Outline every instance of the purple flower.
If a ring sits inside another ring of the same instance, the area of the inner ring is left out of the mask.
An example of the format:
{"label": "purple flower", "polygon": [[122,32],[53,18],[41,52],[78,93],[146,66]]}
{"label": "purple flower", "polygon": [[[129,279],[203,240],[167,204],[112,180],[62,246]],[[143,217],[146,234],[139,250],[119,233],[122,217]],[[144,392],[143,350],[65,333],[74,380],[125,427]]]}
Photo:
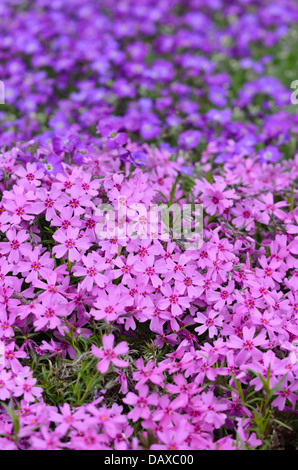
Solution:
{"label": "purple flower", "polygon": [[194,169],[186,166],[181,166],[179,170],[182,173],[189,176],[190,175],[192,174],[194,170],[192,170]]}
{"label": "purple flower", "polygon": [[148,140],[156,138],[158,138],[160,134],[160,127],[156,124],[152,122],[146,121],[148,122],[143,122],[143,124],[141,126],[140,133],[143,139]]}
{"label": "purple flower", "polygon": [[244,152],[248,154],[252,153],[254,147],[257,143],[257,137],[252,134],[247,134],[238,141],[236,145],[236,149],[238,153]]}
{"label": "purple flower", "polygon": [[53,148],[56,154],[59,155],[63,152],[69,153],[71,154],[74,152],[76,144],[78,140],[77,136],[73,134],[64,133],[63,136],[55,136],[52,141],[53,145]]}
{"label": "purple flower", "polygon": [[197,147],[198,143],[200,142],[201,138],[202,135],[200,131],[194,130],[189,130],[187,131],[186,131],[181,134],[180,135],[178,139],[178,145],[183,148],[190,149]]}
{"label": "purple flower", "polygon": [[270,145],[266,147],[266,148],[259,151],[258,154],[260,158],[259,157],[259,162],[262,163],[274,163],[279,161],[281,157],[281,153],[280,152],[276,147]]}
{"label": "purple flower", "polygon": [[118,358],[117,356],[120,355],[125,354],[129,352],[128,344],[124,341],[120,342],[117,346],[114,347],[114,342],[115,338],[113,334],[108,335],[103,335],[103,350],[92,344],[92,352],[94,356],[100,359],[97,365],[97,369],[103,374],[107,372],[111,361],[116,367],[126,367],[129,365],[127,361]]}
{"label": "purple flower", "polygon": [[232,117],[232,113],[231,109],[225,109],[221,110],[215,109],[210,109],[207,113],[207,119],[210,121],[212,121],[224,124],[230,121]]}
{"label": "purple flower", "polygon": [[130,153],[130,159],[131,163],[138,167],[139,167],[145,164],[146,160],[146,156],[145,152],[139,151],[133,151],[131,152]]}
{"label": "purple flower", "polygon": [[175,153],[177,148],[176,147],[172,147],[168,142],[162,142],[159,147],[161,150],[169,152],[170,154],[174,154]]}
{"label": "purple flower", "polygon": [[226,95],[227,95],[227,91],[224,87],[214,86],[209,89],[209,99],[212,103],[213,105],[217,106],[222,107],[226,106],[227,102]]}
{"label": "purple flower", "polygon": [[42,162],[38,162],[37,165],[38,169],[43,168],[44,169],[46,173],[50,174],[55,175],[59,173],[63,173],[64,171],[60,158],[52,154],[51,154],[46,157],[46,161]]}

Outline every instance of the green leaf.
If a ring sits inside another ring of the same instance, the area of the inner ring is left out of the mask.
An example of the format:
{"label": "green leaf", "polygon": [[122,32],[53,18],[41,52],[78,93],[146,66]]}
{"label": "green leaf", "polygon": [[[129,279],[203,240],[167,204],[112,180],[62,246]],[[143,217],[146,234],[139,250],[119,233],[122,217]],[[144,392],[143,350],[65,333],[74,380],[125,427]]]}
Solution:
{"label": "green leaf", "polygon": [[286,424],[275,418],[272,420],[281,426],[284,427],[289,430],[292,431],[293,431],[293,428]]}
{"label": "green leaf", "polygon": [[269,394],[268,397],[269,400],[274,396],[277,390],[281,388],[281,385],[286,378],[287,377],[287,373],[286,373],[274,388],[271,389]]}

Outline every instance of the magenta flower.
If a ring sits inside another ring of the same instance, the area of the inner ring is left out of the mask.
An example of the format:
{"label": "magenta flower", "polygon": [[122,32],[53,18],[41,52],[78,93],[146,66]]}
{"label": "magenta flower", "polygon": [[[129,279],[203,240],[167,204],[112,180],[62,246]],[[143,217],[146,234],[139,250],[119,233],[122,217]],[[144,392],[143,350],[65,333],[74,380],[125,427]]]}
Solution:
{"label": "magenta flower", "polygon": [[69,191],[69,195],[64,192],[61,196],[60,200],[64,207],[68,207],[72,209],[74,215],[79,216],[86,213],[86,208],[90,208],[95,209],[95,206],[91,199],[91,197],[81,188],[76,187],[72,187]]}
{"label": "magenta flower", "polygon": [[142,273],[142,276],[138,276],[146,286],[149,282],[155,287],[162,286],[162,281],[159,276],[159,274],[166,273],[168,270],[167,266],[161,260],[155,261],[154,259],[154,255],[148,255],[141,261],[136,261],[133,267],[137,273]]}
{"label": "magenta flower", "polygon": [[62,306],[61,304],[52,302],[52,299],[47,298],[43,303],[40,310],[38,310],[34,324],[36,331],[46,328],[45,327],[52,330],[57,328],[60,333],[64,331],[59,328],[61,324],[61,317],[65,317],[69,315],[70,311],[69,312],[68,304]]}
{"label": "magenta flower", "polygon": [[62,444],[60,440],[61,436],[61,435],[54,431],[51,431],[44,426],[42,426],[40,431],[40,435],[33,435],[32,438],[32,444],[34,449],[39,450],[61,450],[61,446]]}
{"label": "magenta flower", "polygon": [[39,214],[45,212],[45,217],[47,221],[51,220],[56,214],[56,213],[62,209],[64,205],[61,200],[61,191],[53,186],[49,192],[44,188],[38,189],[36,195],[40,202],[35,202],[31,204],[31,214]]}
{"label": "magenta flower", "polygon": [[25,261],[23,260],[19,262],[16,268],[16,272],[20,272],[24,277],[27,284],[39,278],[39,276],[45,278],[45,276],[50,274],[54,267],[54,260],[50,257],[50,253],[46,251],[42,255],[40,247],[36,247],[34,250],[30,250],[27,254],[27,260]]}
{"label": "magenta flower", "polygon": [[129,350],[127,342],[123,341],[114,347],[114,342],[115,338],[113,334],[108,335],[103,335],[103,350],[92,344],[92,352],[96,358],[102,359],[97,363],[97,369],[103,374],[107,372],[109,368],[111,362],[117,367],[126,367],[130,364],[126,361],[118,358],[117,355],[128,354]]}
{"label": "magenta flower", "polygon": [[8,372],[4,369],[0,371],[0,401],[4,401],[8,399],[12,396],[12,392],[14,388],[14,382],[12,378],[12,375],[10,371]]}
{"label": "magenta flower", "polygon": [[235,284],[235,282],[234,281],[230,281],[227,286],[225,286],[221,287],[220,291],[213,291],[208,294],[208,301],[214,302],[213,308],[219,311],[221,311],[225,305],[230,305],[234,299],[233,292]]}
{"label": "magenta flower", "polygon": [[[213,184],[209,183],[206,181],[202,189],[203,191],[201,198],[204,207],[207,213],[211,215],[222,214],[224,210],[232,206],[233,206],[233,200],[238,198],[233,189],[229,189],[225,190],[227,185],[221,178],[217,178],[216,182]],[[197,188],[200,189],[200,184]]]}
{"label": "magenta flower", "polygon": [[275,399],[272,403],[272,405],[277,407],[279,411],[283,411],[285,407],[287,400],[291,403],[292,407],[294,408],[298,399],[297,394],[298,387],[298,383],[297,382],[293,383],[289,383],[289,381],[286,381],[286,385],[284,382],[281,386],[281,389],[276,392],[277,397]]}
{"label": "magenta flower", "polygon": [[101,273],[108,269],[108,264],[105,263],[104,259],[98,256],[94,253],[90,253],[86,256],[82,255],[82,262],[85,266],[79,266],[76,264],[73,269],[74,276],[85,277],[85,279],[80,283],[80,287],[89,291],[92,291],[94,284],[98,285],[100,287],[104,287],[108,280],[108,277]]}
{"label": "magenta flower", "polygon": [[248,231],[254,228],[254,214],[255,210],[252,203],[249,201],[244,201],[240,203],[237,203],[233,209],[232,210],[233,215],[235,216],[233,220],[233,222],[237,228],[241,227],[246,230]]}
{"label": "magenta flower", "polygon": [[55,246],[52,251],[58,258],[65,256],[68,252],[68,258],[70,262],[80,261],[82,257],[81,251],[82,252],[86,251],[90,246],[90,243],[87,237],[80,236],[79,232],[80,232],[79,228],[70,228],[65,231],[59,230],[52,236],[59,244]]}
{"label": "magenta flower", "polygon": [[[270,401],[287,423],[297,404],[298,340],[298,153],[295,149],[298,133],[298,115],[288,111],[289,100],[298,102],[298,86],[292,94],[278,79],[265,73],[280,47],[279,42],[298,18],[298,2],[288,0],[264,1],[146,1],[92,2],[77,0],[0,1],[1,35],[0,119],[1,123],[0,181],[0,450],[138,450],[142,448],[175,451],[175,463],[189,463],[182,450],[226,450],[263,447],[265,442],[252,424],[253,411],[234,390],[237,378],[246,399],[257,406],[267,377],[271,389],[279,384]],[[234,94],[234,73],[238,66],[243,73],[244,85]],[[258,61],[249,56],[252,42],[263,42]],[[219,70],[216,56],[236,63],[230,70]],[[57,390],[46,385],[48,375],[57,379]],[[170,208],[170,228],[161,213]],[[82,374],[91,363],[97,374]],[[186,222],[185,206],[192,209]]]}
{"label": "magenta flower", "polygon": [[13,393],[15,397],[23,396],[25,400],[29,403],[35,401],[35,399],[41,397],[42,393],[42,388],[40,387],[35,386],[37,379],[33,379],[31,376],[27,376],[23,374],[18,374],[15,378],[15,387]]}
{"label": "magenta flower", "polygon": [[181,407],[180,406],[178,402],[174,403],[169,399],[168,395],[162,395],[159,400],[159,409],[153,412],[153,413],[152,417],[153,421],[158,421],[163,425],[167,426],[168,425],[174,421],[179,418],[179,413],[174,410],[176,410]]}
{"label": "magenta flower", "polygon": [[283,277],[282,273],[279,270],[281,262],[273,258],[270,262],[264,255],[258,260],[263,269],[256,267],[256,273],[259,278],[263,278],[265,286],[268,288],[272,288],[274,289],[276,285],[275,281],[281,284]]}
{"label": "magenta flower", "polygon": [[194,320],[197,324],[198,323],[203,325],[194,329],[200,335],[201,335],[206,331],[208,330],[208,334],[210,338],[212,338],[216,335],[218,334],[218,327],[222,326],[223,320],[223,316],[218,314],[218,312],[214,310],[208,310],[210,311],[207,313],[207,317],[204,313],[197,312],[196,316]]}
{"label": "magenta flower", "polygon": [[173,406],[182,408],[186,406],[189,402],[192,396],[198,392],[198,387],[196,383],[188,383],[186,379],[180,372],[179,374],[173,376],[173,381],[174,379],[175,384],[170,383],[166,385],[166,390],[171,394],[175,394],[179,395],[172,401]]}
{"label": "magenta flower", "polygon": [[132,278],[131,277],[133,270],[133,266],[135,258],[133,254],[130,253],[127,257],[128,258],[121,257],[117,257],[114,261],[114,265],[120,269],[115,269],[113,270],[113,274],[115,279],[119,278],[121,275],[123,284],[127,284],[127,281]]}
{"label": "magenta flower", "polygon": [[73,216],[73,210],[70,206],[65,208],[61,208],[59,212],[59,215],[53,215],[51,222],[52,227],[53,226],[57,226],[61,229],[66,230],[69,228],[77,227],[81,227],[82,223],[78,216]]}
{"label": "magenta flower", "polygon": [[18,374],[23,368],[21,362],[19,361],[27,357],[26,351],[19,349],[14,342],[10,344],[5,346],[4,355],[4,359],[6,368],[11,370],[14,374]]}
{"label": "magenta flower", "polygon": [[149,360],[145,366],[144,364],[144,360],[141,358],[135,362],[135,365],[138,369],[138,371],[133,373],[133,378],[136,382],[136,389],[138,389],[148,381],[152,383],[157,385],[162,386],[164,382],[163,372],[162,368],[157,366],[157,364],[153,361]]}
{"label": "magenta flower", "polygon": [[100,295],[94,303],[92,308],[90,312],[96,320],[100,320],[104,318],[110,323],[114,321],[124,312],[126,307],[133,305],[133,297],[129,294],[128,290],[121,283],[118,287],[114,286],[113,290],[108,292],[102,291]]}
{"label": "magenta flower", "polygon": [[265,347],[269,344],[265,337],[265,333],[263,331],[254,337],[256,329],[255,327],[248,328],[247,326],[243,326],[243,339],[231,334],[230,339],[229,338],[228,348],[239,349],[240,351],[237,357],[237,360],[243,362],[247,359],[252,357],[259,360],[262,356],[262,352],[257,348],[260,346]]}
{"label": "magenta flower", "polygon": [[179,425],[169,430],[171,432],[158,432],[158,437],[162,444],[155,444],[151,445],[150,449],[155,450],[186,450],[190,449],[187,439],[189,434],[187,430],[187,424],[188,424],[186,420],[182,418],[183,419],[179,419]]}
{"label": "magenta flower", "polygon": [[55,268],[57,269],[49,274],[45,274],[45,282],[38,279],[34,281],[34,286],[40,288],[45,291],[39,294],[39,299],[43,301],[45,299],[51,299],[51,302],[56,301],[56,300],[61,303],[67,303],[67,301],[64,295],[65,295],[69,280],[67,278],[63,278],[62,283],[59,277],[59,268]]}
{"label": "magenta flower", "polygon": [[186,290],[188,298],[197,298],[204,290],[198,287],[203,285],[204,279],[197,271],[196,266],[187,266],[184,270],[184,276],[180,279],[175,281],[175,286],[180,295],[183,295]]}
{"label": "magenta flower", "polygon": [[55,430],[58,434],[64,435],[70,429],[79,427],[79,425],[86,416],[86,415],[83,409],[79,409],[78,411],[72,411],[69,404],[65,403],[60,408],[60,413],[53,410],[51,412],[51,420],[58,424]]}
{"label": "magenta flower", "polygon": [[132,392],[129,392],[123,400],[123,402],[134,407],[128,414],[128,417],[134,422],[138,421],[140,418],[147,419],[149,418],[151,412],[149,406],[158,406],[158,396],[155,392],[148,394],[150,388],[146,385],[141,385],[138,390],[139,396]]}
{"label": "magenta flower", "polygon": [[42,169],[37,169],[37,167],[36,163],[32,163],[28,162],[26,166],[27,167],[20,166],[22,165],[18,166],[15,170],[15,174],[19,177],[18,185],[24,185],[25,187],[29,185],[40,186],[44,174],[44,170]]}
{"label": "magenta flower", "polygon": [[36,200],[36,196],[32,190],[26,192],[24,186],[16,186],[16,184],[13,188],[14,191],[4,191],[3,196],[3,205],[5,209],[6,209],[10,216],[10,222],[14,224],[20,224],[21,220],[29,221],[35,218],[34,216],[29,214],[32,214],[31,209],[32,202]]}
{"label": "magenta flower", "polygon": [[261,194],[260,199],[256,201],[256,207],[258,210],[258,217],[256,217],[261,223],[269,224],[271,216],[275,216],[283,221],[285,219],[286,213],[279,208],[288,206],[288,203],[284,201],[281,201],[274,203],[274,198],[272,193]]}
{"label": "magenta flower", "polygon": [[0,252],[3,256],[8,254],[7,258],[9,263],[18,263],[22,255],[27,256],[30,250],[30,243],[23,243],[29,238],[29,234],[25,230],[21,230],[17,232],[14,228],[7,230],[6,235],[8,242],[0,242]]}
{"label": "magenta flower", "polygon": [[178,292],[177,292],[168,285],[170,284],[166,284],[161,287],[161,291],[164,296],[158,303],[158,307],[163,310],[165,310],[170,307],[173,316],[178,317],[182,314],[184,310],[190,306],[188,296],[180,296]]}

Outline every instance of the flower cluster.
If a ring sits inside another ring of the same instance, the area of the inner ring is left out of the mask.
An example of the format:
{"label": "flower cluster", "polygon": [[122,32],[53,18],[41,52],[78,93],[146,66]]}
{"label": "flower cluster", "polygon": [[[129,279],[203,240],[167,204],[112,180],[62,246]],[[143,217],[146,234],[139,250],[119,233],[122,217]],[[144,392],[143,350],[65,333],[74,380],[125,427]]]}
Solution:
{"label": "flower cluster", "polygon": [[[6,105],[0,109],[2,132],[0,158],[0,339],[4,354],[0,361],[0,448],[53,450],[222,449],[261,448],[269,437],[256,426],[256,416],[277,424],[280,412],[292,419],[297,401],[298,339],[298,158],[296,147],[298,117],[289,111],[290,92],[275,74],[276,53],[283,40],[291,43],[292,26],[298,18],[297,4],[293,1],[261,2],[199,1],[128,0],[95,2],[67,0],[23,2],[19,10],[14,2],[4,0],[0,7],[3,26],[0,62],[1,77],[5,84]],[[192,248],[170,228],[167,240],[144,229],[148,219],[136,209],[175,205],[179,207],[200,205],[204,213],[201,246]],[[116,219],[120,233],[123,221],[129,227],[125,237],[103,230],[125,206],[125,220]],[[112,210],[109,218],[99,209],[108,205]]]}

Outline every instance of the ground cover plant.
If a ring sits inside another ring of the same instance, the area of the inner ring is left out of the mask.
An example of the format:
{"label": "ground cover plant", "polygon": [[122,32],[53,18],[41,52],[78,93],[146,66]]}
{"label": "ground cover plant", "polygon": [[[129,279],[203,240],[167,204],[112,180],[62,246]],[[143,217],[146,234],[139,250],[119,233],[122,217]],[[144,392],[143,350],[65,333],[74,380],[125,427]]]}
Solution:
{"label": "ground cover plant", "polygon": [[[2,103],[0,107],[0,450],[160,450],[210,450],[295,449],[297,445],[298,301],[298,181],[296,65],[298,2],[290,0],[119,0],[27,0],[2,0],[0,6],[0,74]],[[184,219],[198,238],[194,244],[180,230],[182,208],[192,209]],[[153,230],[149,223],[153,208],[170,211],[168,219],[161,218]]]}

